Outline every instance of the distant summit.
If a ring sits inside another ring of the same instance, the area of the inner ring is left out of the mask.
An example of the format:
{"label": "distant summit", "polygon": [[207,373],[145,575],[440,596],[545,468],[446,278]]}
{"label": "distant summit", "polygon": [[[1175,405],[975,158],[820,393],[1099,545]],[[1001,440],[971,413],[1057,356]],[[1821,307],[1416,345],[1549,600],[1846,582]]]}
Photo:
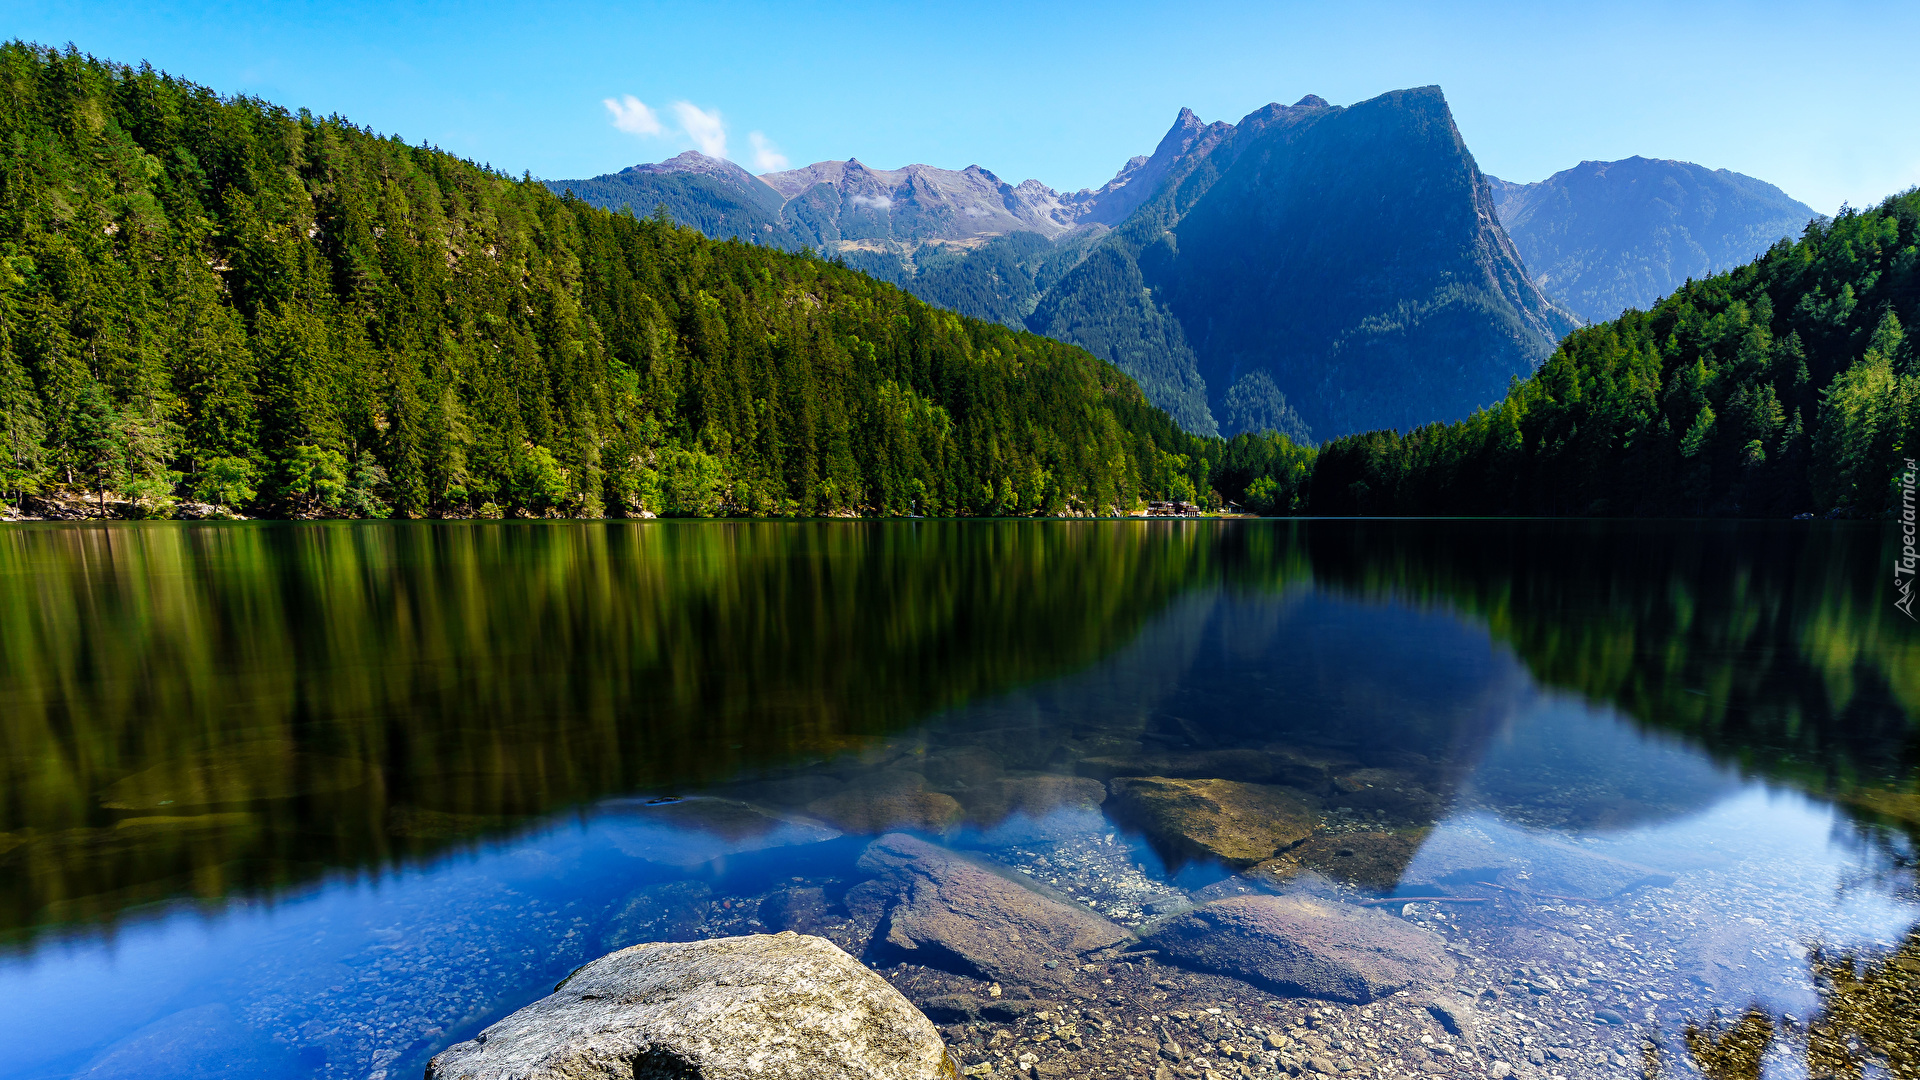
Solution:
{"label": "distant summit", "polygon": [[1232,124],[1203,125],[1185,109],[1147,167],[1162,171],[1155,191],[1040,300],[1029,324],[1034,330],[1081,345],[1133,374],[1154,400],[1192,430],[1275,430],[1322,439],[1382,427],[1406,428],[1465,415],[1502,397],[1511,378],[1528,376],[1575,320],[1536,289],[1496,217],[1488,186],[1462,141],[1438,86],[1389,93],[1343,108],[1310,94],[1294,106],[1269,105]]}
{"label": "distant summit", "polygon": [[1771,184],[1724,169],[1714,170],[1693,163],[1633,157],[1613,162],[1586,161],[1535,184],[1516,184],[1489,178],[1496,210],[1537,284],[1589,322],[1610,320],[1629,308],[1645,309],[1686,282],[1750,262],[1781,238],[1796,238],[1817,213]]}

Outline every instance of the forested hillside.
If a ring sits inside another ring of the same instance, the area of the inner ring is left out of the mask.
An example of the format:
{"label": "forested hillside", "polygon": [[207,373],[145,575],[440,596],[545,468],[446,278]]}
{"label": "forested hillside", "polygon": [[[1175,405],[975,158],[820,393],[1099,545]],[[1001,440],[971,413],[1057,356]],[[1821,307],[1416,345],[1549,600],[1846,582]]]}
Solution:
{"label": "forested hillside", "polygon": [[16,43],[0,47],[0,484],[10,502],[65,488],[118,493],[153,515],[184,498],[269,514],[542,515],[776,513],[1021,514],[1130,507],[1142,497],[1205,492],[1208,448],[1175,428],[1121,372],[1068,345],[940,311],[855,271],[802,255],[708,239],[667,222],[607,212],[431,149],[253,99],[229,99],[157,72]]}
{"label": "forested hillside", "polygon": [[1516,387],[1504,401],[1459,423],[1351,436],[1322,446],[1310,484],[1312,513],[1785,516],[1805,512],[1877,517],[1899,507],[1897,480],[1904,458],[1920,455],[1920,353],[1907,330],[1920,316],[1920,191],[1909,191],[1868,210],[1810,223],[1799,242],[1781,241],[1750,265],[1689,284],[1656,305],[1571,334],[1536,375]]}

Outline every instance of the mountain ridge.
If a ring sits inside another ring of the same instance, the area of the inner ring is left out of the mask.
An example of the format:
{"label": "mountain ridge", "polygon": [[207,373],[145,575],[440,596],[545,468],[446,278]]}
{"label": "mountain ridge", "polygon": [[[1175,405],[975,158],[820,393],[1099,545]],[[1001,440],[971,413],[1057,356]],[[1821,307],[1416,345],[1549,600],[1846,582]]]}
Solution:
{"label": "mountain ridge", "polygon": [[1589,322],[1606,321],[1630,308],[1644,310],[1685,283],[1750,262],[1779,240],[1797,237],[1818,214],[1770,183],[1726,169],[1713,169],[1691,162],[1635,156],[1615,161],[1585,161],[1531,185],[1492,180],[1496,208],[1537,282]]}

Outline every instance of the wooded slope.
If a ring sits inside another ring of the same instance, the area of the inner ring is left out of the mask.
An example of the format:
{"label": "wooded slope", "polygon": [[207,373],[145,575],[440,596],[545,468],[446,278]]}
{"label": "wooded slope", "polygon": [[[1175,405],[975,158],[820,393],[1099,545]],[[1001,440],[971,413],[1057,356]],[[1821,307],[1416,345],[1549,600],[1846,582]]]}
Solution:
{"label": "wooded slope", "polygon": [[870,277],[811,257],[705,238],[666,222],[610,213],[426,147],[252,99],[230,99],[170,76],[16,42],[0,48],[0,487],[13,499],[58,486],[120,491],[156,515],[182,497],[273,514],[929,513],[1012,514],[1129,508],[1141,498],[1206,490],[1201,450],[1116,369],[1071,346],[938,310]]}

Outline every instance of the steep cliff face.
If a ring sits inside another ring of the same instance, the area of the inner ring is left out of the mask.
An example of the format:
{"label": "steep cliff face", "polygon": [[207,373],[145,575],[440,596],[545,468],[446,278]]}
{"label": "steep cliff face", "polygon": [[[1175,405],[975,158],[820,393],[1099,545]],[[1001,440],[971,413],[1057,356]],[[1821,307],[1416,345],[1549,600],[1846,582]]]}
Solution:
{"label": "steep cliff face", "polygon": [[1533,185],[1491,180],[1496,209],[1538,285],[1588,322],[1610,320],[1629,308],[1645,309],[1689,280],[1749,263],[1781,238],[1797,238],[1817,212],[1768,183],[1726,170],[1714,170],[1686,162],[1635,157],[1613,162],[1587,161]]}
{"label": "steep cliff face", "polygon": [[1438,87],[1395,92],[1343,109],[1312,96],[1292,106],[1271,105],[1202,139],[1171,165],[1159,190],[1042,300],[1028,325],[1106,357],[1136,376],[1156,402],[1197,431],[1202,410],[1225,433],[1271,426],[1324,438],[1377,427],[1406,427],[1462,416],[1499,398],[1511,378],[1528,374],[1575,321],[1533,286],[1495,215],[1490,191],[1462,141]]}
{"label": "steep cliff face", "polygon": [[1496,215],[1488,185],[1464,145],[1439,88],[1428,86],[1338,108],[1311,94],[1291,106],[1269,105],[1234,124],[1205,122],[1184,108],[1152,154],[1133,158],[1103,187],[1064,195],[1032,179],[1014,186],[984,168],[875,170],[854,159],[759,176],[692,154],[591,181],[558,183],[601,205],[652,208],[630,193],[642,184],[682,222],[763,243],[817,248],[938,304],[1080,345],[1122,368],[1187,429],[1202,435],[1274,428],[1301,439],[1458,418],[1501,397],[1511,377],[1527,375],[1575,321],[1534,287]]}

